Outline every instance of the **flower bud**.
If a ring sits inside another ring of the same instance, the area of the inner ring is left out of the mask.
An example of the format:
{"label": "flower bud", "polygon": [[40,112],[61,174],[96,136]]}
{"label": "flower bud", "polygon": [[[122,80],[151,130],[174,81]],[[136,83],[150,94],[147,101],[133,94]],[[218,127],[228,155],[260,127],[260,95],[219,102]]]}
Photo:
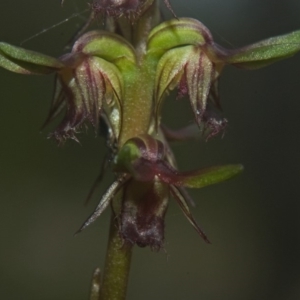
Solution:
{"label": "flower bud", "polygon": [[92,2],[91,7],[93,11],[96,15],[101,14],[113,17],[119,17],[123,15],[130,17],[138,15],[141,9],[141,6],[147,1],[143,0],[97,0]]}

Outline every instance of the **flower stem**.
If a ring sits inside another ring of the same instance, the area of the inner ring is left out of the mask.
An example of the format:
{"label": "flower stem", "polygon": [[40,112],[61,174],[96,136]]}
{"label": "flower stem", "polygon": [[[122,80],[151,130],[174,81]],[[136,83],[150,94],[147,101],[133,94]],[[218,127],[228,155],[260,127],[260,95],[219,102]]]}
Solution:
{"label": "flower stem", "polygon": [[132,250],[132,245],[123,242],[119,235],[118,226],[114,213],[111,218],[110,232],[109,237],[106,260],[100,294],[99,300],[123,300],[126,298],[126,294],[128,281],[130,266]]}
{"label": "flower stem", "polygon": [[[153,107],[152,99],[154,83],[154,73],[149,71],[149,62],[145,61],[146,45],[147,37],[151,29],[158,23],[160,16],[157,0],[146,0],[147,8],[136,23],[132,25],[131,36],[124,36],[132,43],[136,50],[138,63],[138,68],[131,74],[127,74],[124,79],[125,90],[124,93],[122,117],[123,118],[118,146],[120,147],[130,138],[138,135],[147,133],[150,125]],[[120,207],[112,213],[109,238],[105,266],[103,275],[103,279],[100,290],[99,300],[125,300],[127,288],[130,266],[133,245],[129,243],[124,243],[120,235],[119,229],[118,218],[114,217],[119,213]],[[120,200],[117,195],[113,202],[120,206]],[[123,25],[121,17],[119,25]]]}

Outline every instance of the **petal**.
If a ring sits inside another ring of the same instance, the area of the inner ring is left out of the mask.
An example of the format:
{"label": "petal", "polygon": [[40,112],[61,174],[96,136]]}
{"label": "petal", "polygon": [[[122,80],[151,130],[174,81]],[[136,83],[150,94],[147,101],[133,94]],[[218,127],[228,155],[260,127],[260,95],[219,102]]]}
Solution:
{"label": "petal", "polygon": [[85,34],[77,40],[73,48],[72,53],[82,53],[89,56],[96,56],[115,64],[120,70],[124,71],[128,71],[128,69],[133,68],[136,64],[136,58],[134,48],[126,40],[119,36],[115,34],[103,31],[92,31]]}
{"label": "petal", "polygon": [[148,37],[147,48],[149,54],[161,56],[169,49],[181,46],[190,45],[196,45],[198,46],[203,45],[212,40],[212,37],[209,31],[202,23],[197,20],[189,18],[180,18],[164,22],[154,28],[150,33]]}
{"label": "petal", "polygon": [[46,74],[57,71],[64,67],[64,64],[60,61],[54,58],[32,51],[24,49],[19,47],[13,46],[3,42],[0,42],[0,66],[10,71],[23,74]]}
{"label": "petal", "polygon": [[57,74],[55,77],[54,90],[54,94],[52,98],[52,101],[51,108],[49,112],[48,116],[42,127],[43,128],[46,126],[53,120],[65,109],[66,105],[66,98],[67,96],[62,86],[59,78]]}
{"label": "petal", "polygon": [[215,79],[216,74],[214,65],[205,53],[201,49],[194,46],[186,46],[167,51],[160,59],[157,68],[155,84],[155,106],[156,128],[158,128],[161,106],[163,98],[167,92],[173,89],[177,86],[184,80],[196,121],[199,127],[202,121],[211,87],[212,83]]}
{"label": "petal", "polygon": [[196,122],[200,126],[202,121],[203,115],[206,109],[207,101],[211,86],[213,79],[214,81],[215,73],[214,66],[206,54],[200,49],[195,49],[190,57],[185,69],[186,69],[186,79],[188,90],[189,97],[190,101],[195,117]]}
{"label": "petal", "polygon": [[169,91],[175,88],[179,83],[184,71],[184,68],[188,62],[194,51],[194,46],[187,46],[170,50],[165,53],[159,61],[157,67],[155,83],[155,107],[156,127],[158,126],[159,120],[160,110],[163,98],[167,93]]}
{"label": "petal", "polygon": [[[124,92],[124,78],[118,68],[112,63],[108,62],[105,60],[97,57],[93,57],[92,60],[92,72],[101,73],[104,79],[105,85],[105,95],[104,93],[105,100],[102,107],[104,112],[108,117],[112,126],[112,130],[114,131],[114,135],[117,139],[121,131],[122,115],[122,103]],[[95,88],[97,88],[97,79],[95,82]]]}

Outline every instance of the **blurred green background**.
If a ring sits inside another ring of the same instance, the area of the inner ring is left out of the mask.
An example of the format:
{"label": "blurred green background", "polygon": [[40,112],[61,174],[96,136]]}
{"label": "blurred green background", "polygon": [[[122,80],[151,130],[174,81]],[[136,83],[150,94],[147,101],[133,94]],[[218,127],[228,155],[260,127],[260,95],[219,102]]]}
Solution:
{"label": "blurred green background", "polygon": [[[245,171],[241,176],[222,184],[191,192],[198,206],[192,211],[212,241],[212,245],[206,245],[188,223],[173,200],[167,213],[165,251],[156,254],[149,249],[135,248],[128,295],[129,300],[171,299],[176,300],[251,300],[255,299],[290,300],[300,299],[300,205],[300,161],[299,157],[300,103],[299,99],[300,55],[288,60],[258,71],[245,71],[228,67],[221,79],[221,100],[229,125],[223,139],[219,137],[208,142],[196,141],[174,146],[180,168],[186,170],[197,167],[231,163],[244,163]],[[71,141],[59,148],[54,141],[46,138],[54,124],[40,131],[50,106],[53,84],[53,77],[27,77],[0,70],[0,97],[1,101],[0,120],[1,141],[0,164],[0,194],[1,198],[0,221],[0,298],[12,300],[22,299],[38,300],[87,299],[91,275],[96,266],[103,266],[106,246],[109,217],[108,211],[92,226],[78,236],[73,235],[98,202],[101,194],[111,181],[111,177],[106,178],[88,207],[84,207],[83,203],[91,185],[98,174],[101,161],[106,151],[103,139],[96,138],[92,130],[81,136],[81,145]],[[230,48],[245,45],[270,36],[282,34],[300,28],[300,0],[294,0],[201,0],[175,1],[171,2],[178,15],[197,18],[207,25],[218,43]],[[0,1],[0,40],[19,45],[25,39],[87,8],[85,0],[67,0],[62,10],[58,1],[27,0],[23,1]],[[23,47],[59,57],[65,44],[88,15],[83,14],[25,43]],[[187,101],[168,100],[164,108],[167,122],[174,127],[192,122],[193,118]],[[171,17],[162,2],[165,15]]]}

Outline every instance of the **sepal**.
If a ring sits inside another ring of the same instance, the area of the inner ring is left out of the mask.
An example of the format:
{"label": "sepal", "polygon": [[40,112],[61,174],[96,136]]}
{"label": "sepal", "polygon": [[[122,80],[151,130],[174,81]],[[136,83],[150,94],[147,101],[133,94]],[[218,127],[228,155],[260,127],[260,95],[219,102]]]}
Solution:
{"label": "sepal", "polygon": [[164,183],[180,187],[195,188],[200,188],[227,180],[243,171],[243,165],[227,165],[185,172],[178,171],[165,160],[165,150],[162,142],[153,138],[148,135],[138,136],[127,141],[121,149],[115,159],[115,171],[129,173],[135,180],[145,182],[154,180],[156,176]]}
{"label": "sepal", "polygon": [[125,71],[136,66],[136,57],[134,49],[126,40],[119,36],[105,31],[92,31],[87,33],[77,40],[73,48],[72,53],[82,53],[88,56],[96,56],[106,60],[112,63],[118,67],[121,71]]}
{"label": "sepal", "polygon": [[79,233],[91,224],[96,221],[96,220],[103,212],[108,206],[111,202],[114,197],[118,192],[130,178],[130,176],[124,174],[120,176],[119,176],[116,181],[113,182],[106,192],[105,192],[96,208],[89,218],[88,218],[76,233],[77,234]]}
{"label": "sepal", "polygon": [[199,235],[205,242],[210,243],[210,242],[207,236],[199,225],[194,218],[190,210],[189,206],[187,202],[186,197],[182,191],[178,187],[174,186],[171,185],[170,188],[171,193],[173,197],[176,201],[187,219],[194,228]]}
{"label": "sepal", "polygon": [[213,167],[208,168],[194,171],[186,172],[182,172],[178,174],[177,178],[174,176],[172,184],[177,186],[181,186],[189,188],[200,188],[227,180],[237,175],[243,171],[243,166],[238,164],[236,165],[228,165]]}
{"label": "sepal", "polygon": [[52,73],[61,69],[64,67],[64,64],[59,60],[46,55],[44,55],[34,51],[28,50],[18,47],[2,42],[0,42],[0,66],[10,71],[22,74],[29,74],[39,75]]}
{"label": "sepal", "polygon": [[227,52],[227,56],[223,57],[224,62],[228,64],[232,64],[242,68],[249,69],[255,69],[263,67],[273,63],[280,60],[290,57],[300,51],[300,30],[288,34],[270,38],[262,41],[239,49],[233,50],[223,50],[223,52]]}
{"label": "sepal", "polygon": [[173,19],[162,23],[154,28],[150,33],[148,37],[147,46],[147,50],[148,54],[160,57],[162,55],[167,51],[173,48],[189,45],[202,46],[212,41],[212,37],[209,31],[202,23],[195,19],[189,18],[181,18],[179,19]]}

